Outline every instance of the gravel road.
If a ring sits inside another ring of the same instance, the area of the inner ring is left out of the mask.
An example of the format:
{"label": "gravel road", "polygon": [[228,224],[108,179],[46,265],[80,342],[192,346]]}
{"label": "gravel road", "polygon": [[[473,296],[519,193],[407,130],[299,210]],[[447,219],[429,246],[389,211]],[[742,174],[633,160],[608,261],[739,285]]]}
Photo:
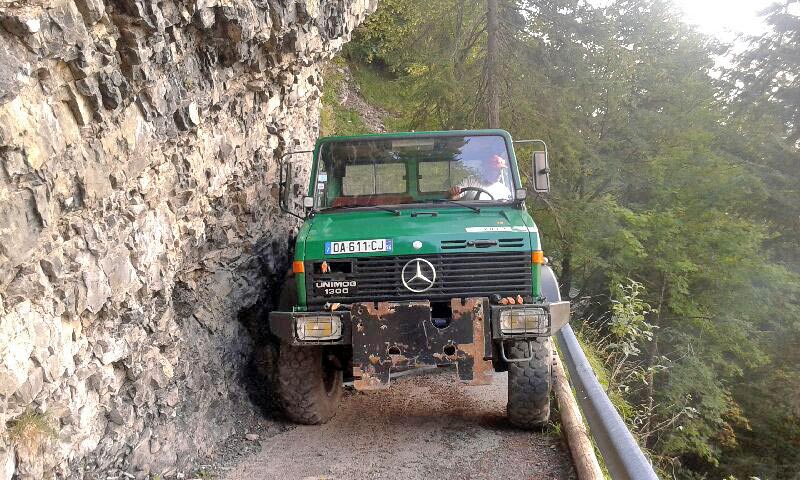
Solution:
{"label": "gravel road", "polygon": [[261,451],[245,458],[225,475],[226,480],[283,479],[490,479],[574,479],[568,454],[558,437],[550,431],[528,432],[513,429],[505,419],[507,374],[495,374],[493,385],[472,387],[460,384],[452,371],[440,370],[429,374],[409,376],[393,380],[391,389],[367,393],[348,391],[335,418],[323,426],[299,426],[264,440]]}

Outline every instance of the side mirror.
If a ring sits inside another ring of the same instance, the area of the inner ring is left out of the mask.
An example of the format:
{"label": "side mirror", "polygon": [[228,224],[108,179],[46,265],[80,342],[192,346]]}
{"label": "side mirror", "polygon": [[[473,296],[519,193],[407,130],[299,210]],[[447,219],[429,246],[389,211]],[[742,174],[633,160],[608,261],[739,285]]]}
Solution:
{"label": "side mirror", "polygon": [[[297,172],[298,162],[291,162],[290,159],[293,155],[313,153],[313,150],[300,150],[302,151],[291,152],[284,154],[279,161],[279,188],[278,201],[280,209],[284,212],[304,221],[305,216],[298,215],[294,210],[293,206],[297,203],[293,201],[298,194],[295,183],[295,176]],[[311,198],[311,206],[313,206],[313,198],[309,197],[303,197],[303,206],[308,207],[308,199]]]}
{"label": "side mirror", "polygon": [[533,168],[532,172],[533,176],[533,190],[538,193],[546,193],[550,191],[549,176],[550,171],[548,163],[548,157],[546,151],[535,151],[533,154]]}

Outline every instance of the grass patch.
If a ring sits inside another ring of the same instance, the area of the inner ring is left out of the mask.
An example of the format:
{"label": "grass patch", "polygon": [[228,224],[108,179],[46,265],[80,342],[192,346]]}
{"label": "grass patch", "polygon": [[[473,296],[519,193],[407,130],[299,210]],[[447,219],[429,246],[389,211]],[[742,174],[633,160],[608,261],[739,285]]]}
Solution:
{"label": "grass patch", "polygon": [[633,408],[624,398],[619,391],[613,390],[609,391],[608,387],[610,374],[605,364],[605,360],[601,352],[590,342],[585,339],[579,330],[575,330],[575,334],[577,339],[600,383],[603,387],[612,403],[625,421],[627,421],[633,413]]}
{"label": "grass patch", "polygon": [[44,441],[57,436],[57,431],[53,426],[48,415],[30,411],[28,411],[11,421],[8,427],[8,434],[11,441],[19,448],[23,449],[30,454],[38,452]]}
{"label": "grass patch", "polygon": [[547,424],[543,431],[543,432],[554,440],[561,440],[564,436],[562,429],[560,420],[557,414],[561,415],[560,414],[556,401],[553,399],[551,399],[551,416],[550,420]]}
{"label": "grass patch", "polygon": [[385,72],[380,71],[369,65],[357,63],[351,63],[349,67],[354,79],[358,84],[362,95],[369,104],[380,107],[394,114],[399,114],[404,111],[406,104],[401,92],[403,91],[399,81]]}
{"label": "grass patch", "polygon": [[321,132],[322,136],[340,135],[355,135],[365,133],[370,133],[359,114],[354,110],[346,108],[339,103],[338,91],[343,80],[343,74],[337,71],[335,67],[331,66],[324,71],[324,82],[322,100],[321,123]]}

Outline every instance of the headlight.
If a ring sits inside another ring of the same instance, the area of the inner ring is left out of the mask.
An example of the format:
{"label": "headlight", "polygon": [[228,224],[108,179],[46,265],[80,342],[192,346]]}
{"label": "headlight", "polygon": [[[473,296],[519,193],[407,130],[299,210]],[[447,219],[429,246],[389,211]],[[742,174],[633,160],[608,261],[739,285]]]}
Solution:
{"label": "headlight", "polygon": [[522,308],[513,308],[503,309],[500,313],[500,327],[503,334],[517,334],[532,333],[536,334],[547,333],[549,327],[548,322],[548,314],[543,308],[526,307]]}
{"label": "headlight", "polygon": [[306,315],[296,317],[295,322],[296,335],[299,340],[317,341],[318,340],[339,340],[342,336],[342,326],[341,319],[336,315]]}

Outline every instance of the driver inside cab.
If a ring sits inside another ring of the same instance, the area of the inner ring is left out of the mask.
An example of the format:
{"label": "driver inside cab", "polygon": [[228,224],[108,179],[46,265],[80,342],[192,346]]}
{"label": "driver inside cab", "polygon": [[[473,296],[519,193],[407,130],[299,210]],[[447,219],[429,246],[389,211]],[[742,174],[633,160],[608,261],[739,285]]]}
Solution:
{"label": "driver inside cab", "polygon": [[449,191],[449,198],[453,200],[511,200],[511,173],[508,167],[508,161],[501,155],[495,154],[483,163],[480,173],[467,176],[457,186],[453,186]]}

